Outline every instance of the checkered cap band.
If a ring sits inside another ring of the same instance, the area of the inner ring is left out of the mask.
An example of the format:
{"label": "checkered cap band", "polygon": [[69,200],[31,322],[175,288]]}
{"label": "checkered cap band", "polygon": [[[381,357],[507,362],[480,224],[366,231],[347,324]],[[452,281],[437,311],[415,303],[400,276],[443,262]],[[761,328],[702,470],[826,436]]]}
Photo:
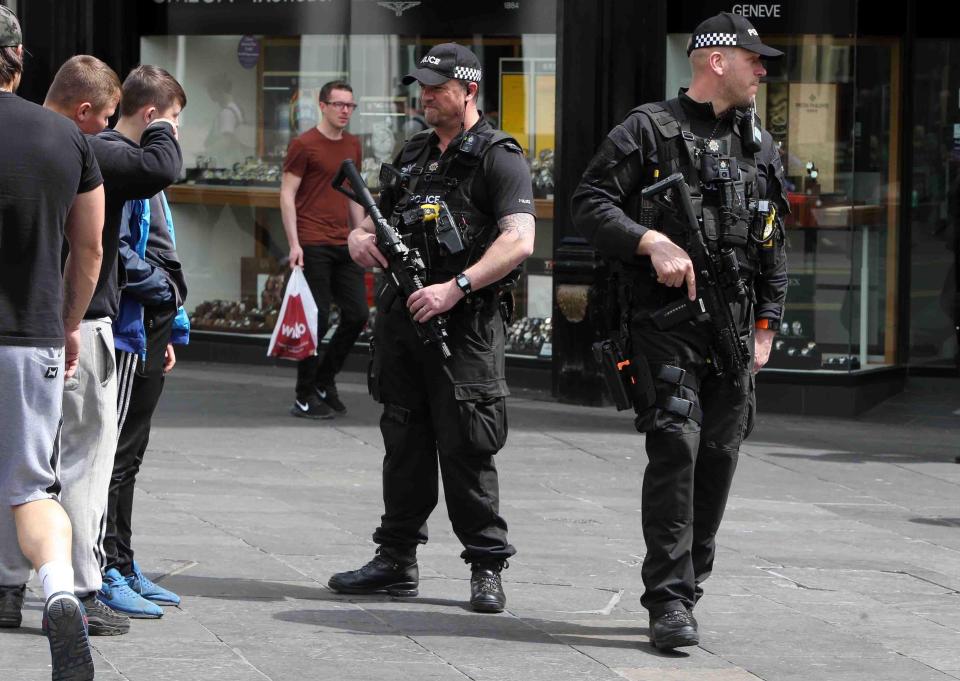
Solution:
{"label": "checkered cap band", "polygon": [[482,75],[482,70],[476,68],[460,66],[455,66],[453,74],[453,78],[470,82],[480,82]]}
{"label": "checkered cap band", "polygon": [[738,42],[738,38],[736,33],[726,33],[712,32],[698,35],[694,37],[692,49],[696,49],[708,47],[721,46],[737,46]]}

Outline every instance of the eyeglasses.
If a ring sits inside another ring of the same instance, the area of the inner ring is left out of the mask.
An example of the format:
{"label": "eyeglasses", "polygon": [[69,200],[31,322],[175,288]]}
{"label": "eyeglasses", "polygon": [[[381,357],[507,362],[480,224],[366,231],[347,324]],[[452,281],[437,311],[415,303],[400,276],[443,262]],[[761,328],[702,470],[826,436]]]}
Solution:
{"label": "eyeglasses", "polygon": [[341,111],[349,111],[351,112],[356,109],[358,105],[356,103],[339,101],[326,101],[324,103],[337,109]]}

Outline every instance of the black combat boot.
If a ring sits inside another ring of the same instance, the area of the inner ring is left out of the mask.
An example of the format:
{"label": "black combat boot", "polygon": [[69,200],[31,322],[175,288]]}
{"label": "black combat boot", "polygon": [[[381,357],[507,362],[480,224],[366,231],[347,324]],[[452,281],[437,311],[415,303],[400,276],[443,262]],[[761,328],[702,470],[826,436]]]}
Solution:
{"label": "black combat boot", "polygon": [[681,647],[699,645],[699,636],[696,623],[687,609],[682,610],[671,610],[657,617],[650,616],[650,641],[657,649],[666,650]]}
{"label": "black combat boot", "polygon": [[501,570],[507,563],[474,563],[472,567],[470,604],[475,612],[500,613],[505,609],[506,597],[502,587]]}
{"label": "black combat boot", "polygon": [[21,612],[24,600],[25,588],[24,584],[16,586],[0,586],[0,627],[7,628],[16,628],[20,627],[22,620],[22,614]]}
{"label": "black combat boot", "polygon": [[328,586],[335,592],[347,594],[372,594],[384,592],[396,597],[412,597],[418,595],[419,572],[416,559],[398,559],[386,552],[381,548],[370,562],[356,570],[334,574],[328,581]]}

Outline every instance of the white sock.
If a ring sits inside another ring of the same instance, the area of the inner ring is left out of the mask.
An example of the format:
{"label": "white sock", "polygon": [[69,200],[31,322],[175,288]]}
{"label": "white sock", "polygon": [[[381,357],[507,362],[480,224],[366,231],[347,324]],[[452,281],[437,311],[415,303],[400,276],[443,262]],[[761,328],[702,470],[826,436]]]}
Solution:
{"label": "white sock", "polygon": [[43,565],[38,571],[38,575],[42,583],[45,599],[49,599],[54,594],[60,592],[74,593],[74,571],[70,562],[60,561],[52,561]]}

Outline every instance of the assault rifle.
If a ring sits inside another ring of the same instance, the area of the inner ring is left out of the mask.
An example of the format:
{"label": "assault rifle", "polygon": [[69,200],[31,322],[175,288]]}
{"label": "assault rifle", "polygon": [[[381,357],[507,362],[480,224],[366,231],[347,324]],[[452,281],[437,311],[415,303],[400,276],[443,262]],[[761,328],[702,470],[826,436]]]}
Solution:
{"label": "assault rifle", "polygon": [[[719,375],[731,370],[738,376],[746,371],[750,362],[750,352],[745,340],[741,337],[733,316],[731,293],[738,297],[733,279],[740,283],[736,260],[730,261],[731,253],[713,253],[708,249],[701,224],[696,216],[688,187],[682,173],[676,173],[642,190],[642,198],[673,214],[689,228],[689,237],[687,250],[694,267],[698,297],[694,302],[686,298],[660,309],[652,315],[652,322],[663,331],[689,319],[711,322],[714,338],[710,350],[710,362],[715,373]],[[672,199],[665,195],[671,189]]]}
{"label": "assault rifle", "polygon": [[[347,158],[342,164],[332,184],[335,189],[364,208],[375,224],[377,248],[388,262],[386,273],[405,306],[408,297],[424,287],[423,281],[426,273],[426,269],[417,249],[408,248],[395,228],[384,218],[352,160]],[[411,320],[425,344],[436,344],[445,360],[452,356],[446,341],[448,337],[446,316],[438,315],[423,323],[417,323],[411,316]],[[352,191],[343,186],[345,180],[349,182]]]}

